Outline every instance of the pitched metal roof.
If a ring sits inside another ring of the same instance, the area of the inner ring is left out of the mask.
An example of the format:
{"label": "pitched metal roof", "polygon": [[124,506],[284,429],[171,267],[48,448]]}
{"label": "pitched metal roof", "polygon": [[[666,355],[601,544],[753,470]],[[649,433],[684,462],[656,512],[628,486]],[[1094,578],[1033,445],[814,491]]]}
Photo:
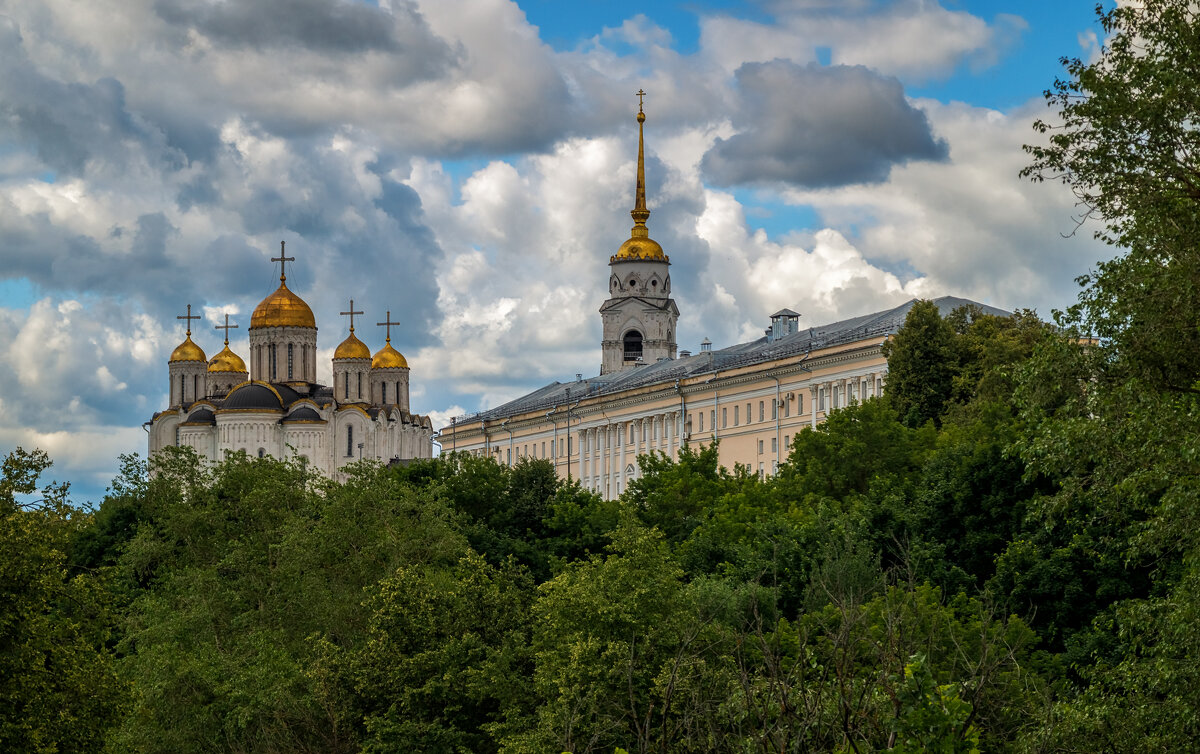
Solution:
{"label": "pitched metal roof", "polygon": [[[667,359],[620,371],[570,382],[554,382],[492,409],[456,418],[456,422],[501,419],[540,409],[548,409],[567,401],[609,394],[665,383],[702,374],[733,369],[804,354],[814,350],[828,348],[894,333],[902,326],[909,311],[915,303],[915,298],[897,307],[820,326],[805,328],[768,343],[766,337],[716,350],[699,352],[687,357]],[[933,300],[943,316],[962,306],[977,306],[985,315],[1010,316],[1009,312],[965,299],[947,296]]]}

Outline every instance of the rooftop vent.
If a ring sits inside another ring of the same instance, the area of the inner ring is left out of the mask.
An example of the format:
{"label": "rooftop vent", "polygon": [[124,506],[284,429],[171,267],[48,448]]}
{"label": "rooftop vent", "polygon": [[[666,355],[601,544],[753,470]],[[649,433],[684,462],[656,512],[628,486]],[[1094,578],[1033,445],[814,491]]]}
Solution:
{"label": "rooftop vent", "polygon": [[679,358],[688,358],[693,354],[688,350],[681,350],[679,353]]}
{"label": "rooftop vent", "polygon": [[712,348],[712,342],[706,337],[701,344],[701,352],[711,352]]}
{"label": "rooftop vent", "polygon": [[800,314],[792,310],[784,308],[770,316],[771,326],[766,332],[769,343],[792,334],[798,332],[798,322]]}

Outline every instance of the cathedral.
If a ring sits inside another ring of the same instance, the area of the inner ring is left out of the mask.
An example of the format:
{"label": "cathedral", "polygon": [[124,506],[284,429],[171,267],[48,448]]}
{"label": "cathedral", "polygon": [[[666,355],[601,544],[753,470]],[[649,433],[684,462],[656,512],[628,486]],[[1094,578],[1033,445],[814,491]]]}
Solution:
{"label": "cathedral", "polygon": [[381,326],[386,328],[385,345],[374,353],[355,334],[354,317],[361,314],[350,300],[348,337],[336,348],[332,360],[333,386],[317,383],[317,325],[311,308],[286,285],[286,262],[281,245],[279,286],[254,309],[249,326],[249,365],[229,347],[229,316],[216,329],[225,331],[224,348],[210,359],[192,339],[191,322],[201,318],[188,309],[180,318],[187,323],[186,339],[169,356],[169,409],[155,414],[148,424],[150,456],[166,446],[189,446],[208,461],[219,461],[228,451],[243,451],[255,457],[296,458],[334,478],[344,465],[365,459],[388,463],[431,457],[434,433],[430,418],[409,412],[409,366],[404,356],[391,345],[390,328],[395,325],[389,311]]}

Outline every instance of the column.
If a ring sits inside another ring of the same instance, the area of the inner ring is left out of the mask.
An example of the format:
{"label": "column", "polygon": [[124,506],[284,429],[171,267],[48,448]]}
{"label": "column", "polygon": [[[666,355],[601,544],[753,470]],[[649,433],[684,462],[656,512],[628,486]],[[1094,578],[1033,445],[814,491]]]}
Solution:
{"label": "column", "polygon": [[626,451],[628,443],[628,435],[626,431],[627,423],[623,422],[617,426],[621,435],[619,455],[620,468],[619,477],[621,481],[621,488],[623,492],[627,488],[628,484],[626,470],[627,463],[626,458]]}
{"label": "column", "polygon": [[666,454],[669,459],[674,459],[673,446],[674,434],[673,429],[675,413],[670,412],[665,415],[664,419]]}
{"label": "column", "polygon": [[819,395],[818,386],[814,385],[809,385],[810,395],[810,426],[815,429],[816,423],[817,411],[819,407]]}
{"label": "column", "polygon": [[588,430],[580,430],[577,444],[579,453],[579,480],[586,490],[590,488],[588,469],[588,463],[586,447],[587,437]]}

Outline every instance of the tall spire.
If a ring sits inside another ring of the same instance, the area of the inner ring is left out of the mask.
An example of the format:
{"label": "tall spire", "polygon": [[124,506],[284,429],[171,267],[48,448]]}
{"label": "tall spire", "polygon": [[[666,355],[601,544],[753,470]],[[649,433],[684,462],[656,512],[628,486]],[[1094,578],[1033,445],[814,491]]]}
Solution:
{"label": "tall spire", "polygon": [[649,234],[645,226],[650,213],[646,205],[644,154],[644,127],[645,115],[643,109],[643,99],[646,93],[640,89],[637,94],[639,98],[639,111],[637,115],[637,120],[639,124],[639,141],[635,198],[635,208],[630,212],[635,224],[632,233],[633,237],[644,237]]}

